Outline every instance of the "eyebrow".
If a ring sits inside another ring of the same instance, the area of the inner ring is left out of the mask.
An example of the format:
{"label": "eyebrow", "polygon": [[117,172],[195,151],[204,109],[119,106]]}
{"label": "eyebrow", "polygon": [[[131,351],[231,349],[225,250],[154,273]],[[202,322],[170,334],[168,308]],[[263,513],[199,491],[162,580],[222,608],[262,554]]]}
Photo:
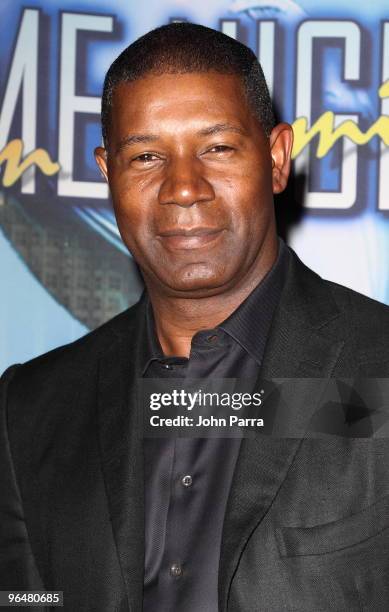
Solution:
{"label": "eyebrow", "polygon": [[160,138],[156,135],[150,134],[149,135],[143,134],[135,134],[133,135],[128,135],[123,138],[119,143],[117,148],[117,152],[119,152],[123,149],[134,144],[154,142]]}
{"label": "eyebrow", "polygon": [[246,131],[242,128],[230,124],[224,123],[219,123],[221,124],[216,124],[203,129],[197,133],[202,136],[212,135],[225,132],[232,132],[237,133],[241,135],[246,135]]}
{"label": "eyebrow", "polygon": [[[142,143],[149,143],[157,141],[161,138],[157,135],[151,134],[131,134],[124,137],[119,143],[117,149],[117,153],[126,148],[132,145]],[[202,129],[196,133],[200,136],[206,136],[213,135],[225,132],[231,132],[246,136],[246,132],[243,128],[225,123],[220,123]]]}

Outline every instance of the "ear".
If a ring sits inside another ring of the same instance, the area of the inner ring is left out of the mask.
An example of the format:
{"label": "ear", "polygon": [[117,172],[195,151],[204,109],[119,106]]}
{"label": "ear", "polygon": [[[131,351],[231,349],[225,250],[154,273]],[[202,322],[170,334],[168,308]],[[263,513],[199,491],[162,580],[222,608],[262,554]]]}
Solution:
{"label": "ear", "polygon": [[98,166],[103,176],[108,183],[107,159],[107,153],[106,149],[100,146],[95,148],[94,153],[95,159]]}
{"label": "ear", "polygon": [[270,144],[272,163],[272,177],[273,193],[276,194],[281,192],[286,188],[291,166],[291,157],[293,142],[293,131],[291,126],[286,123],[280,123],[273,128],[270,137]]}

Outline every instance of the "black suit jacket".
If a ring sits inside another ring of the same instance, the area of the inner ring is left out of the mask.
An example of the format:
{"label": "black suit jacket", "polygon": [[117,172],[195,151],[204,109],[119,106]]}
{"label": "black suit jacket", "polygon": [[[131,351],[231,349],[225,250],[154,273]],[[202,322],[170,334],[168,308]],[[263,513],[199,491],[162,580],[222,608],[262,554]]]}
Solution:
{"label": "black suit jacket", "polygon": [[[6,372],[1,383],[0,466],[0,589],[31,589],[64,590],[65,611],[141,611],[144,563],[143,493],[143,455],[135,393],[136,360],[142,338],[141,307],[139,303],[85,337]],[[219,570],[219,610],[224,611],[252,611],[389,610],[389,439],[282,439],[259,434],[243,441],[226,510]],[[337,377],[388,377],[389,368],[389,308],[335,284],[324,281],[292,255],[291,269],[273,322],[263,361],[262,378],[307,378],[307,384],[299,388],[299,406],[313,409],[316,390],[309,379]]]}

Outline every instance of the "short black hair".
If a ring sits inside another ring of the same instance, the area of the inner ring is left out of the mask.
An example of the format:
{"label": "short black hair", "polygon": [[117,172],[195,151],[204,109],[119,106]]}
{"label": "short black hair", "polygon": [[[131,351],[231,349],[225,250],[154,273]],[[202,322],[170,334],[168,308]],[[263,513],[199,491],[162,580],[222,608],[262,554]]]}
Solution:
{"label": "short black hair", "polygon": [[170,73],[213,72],[239,75],[242,80],[247,100],[254,114],[259,120],[268,137],[275,123],[270,96],[262,69],[253,51],[243,44],[220,32],[201,25],[185,22],[173,22],[150,31],[128,46],[114,61],[107,72],[104,83],[101,110],[102,132],[105,145],[107,144],[113,93],[117,85],[122,82],[131,82],[150,74],[160,75]]}

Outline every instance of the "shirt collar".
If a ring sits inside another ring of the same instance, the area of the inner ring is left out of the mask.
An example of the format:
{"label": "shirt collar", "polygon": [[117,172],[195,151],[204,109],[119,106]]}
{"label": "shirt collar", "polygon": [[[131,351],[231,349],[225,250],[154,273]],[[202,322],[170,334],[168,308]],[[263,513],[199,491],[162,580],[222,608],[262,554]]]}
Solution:
{"label": "shirt collar", "polygon": [[[232,314],[214,329],[220,329],[237,342],[260,364],[262,359],[273,316],[280,299],[287,273],[290,257],[288,249],[280,238],[277,259],[268,273]],[[143,335],[145,341],[141,349],[142,353],[140,362],[143,375],[152,360],[165,358],[164,354],[156,333],[154,318],[151,302],[145,290],[141,299],[144,300],[145,308]]]}
{"label": "shirt collar", "polygon": [[290,257],[289,252],[284,242],[280,239],[277,259],[268,273],[232,314],[218,326],[237,342],[260,364],[262,360],[274,313],[280,300],[281,294],[286,278]]}

